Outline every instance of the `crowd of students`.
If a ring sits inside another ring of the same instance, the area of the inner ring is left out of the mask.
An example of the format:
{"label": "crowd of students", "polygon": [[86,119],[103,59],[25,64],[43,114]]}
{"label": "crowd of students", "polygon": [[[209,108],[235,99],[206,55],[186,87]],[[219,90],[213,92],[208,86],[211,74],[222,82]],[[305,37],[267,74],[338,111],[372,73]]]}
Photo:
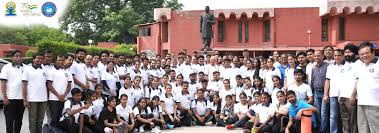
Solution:
{"label": "crowd of students", "polygon": [[[29,118],[29,132],[34,133],[39,133],[46,129],[53,131],[60,130],[67,132],[103,132],[107,133],[128,132],[142,132],[149,130],[156,132],[183,126],[206,125],[214,125],[224,127],[228,129],[243,128],[245,132],[271,132],[275,133],[284,132],[299,132],[300,119],[305,111],[314,112],[312,125],[316,132],[347,133],[354,133],[358,132],[369,133],[379,132],[379,63],[370,42],[364,42],[358,47],[352,44],[348,44],[342,49],[335,49],[328,45],[322,50],[315,50],[299,51],[295,54],[274,52],[268,57],[251,57],[247,51],[243,51],[242,56],[221,55],[217,52],[213,55],[200,55],[196,52],[192,55],[182,52],[177,55],[156,56],[148,58],[145,53],[133,56],[117,55],[104,51],[100,55],[94,54],[87,54],[84,49],[78,49],[75,54],[55,55],[49,50],[34,55],[32,64],[23,64],[23,54],[17,50],[12,53],[12,63],[4,66],[0,75],[1,85],[4,101],[4,112],[6,120],[6,132],[11,133],[19,133],[21,129],[24,110],[28,108]],[[44,115],[46,114],[48,122],[43,126]]]}

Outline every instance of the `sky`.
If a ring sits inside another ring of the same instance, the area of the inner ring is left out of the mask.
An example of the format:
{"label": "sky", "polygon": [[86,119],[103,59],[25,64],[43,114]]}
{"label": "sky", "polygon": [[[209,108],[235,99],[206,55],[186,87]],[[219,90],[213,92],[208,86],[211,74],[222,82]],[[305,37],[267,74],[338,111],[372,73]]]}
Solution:
{"label": "sky", "polygon": [[[43,24],[55,28],[59,28],[59,18],[64,14],[66,10],[70,0],[51,0],[57,7],[57,11],[55,15],[51,17],[47,17],[42,14],[41,8],[43,4],[49,0],[0,0],[0,25],[13,26],[29,26],[35,24]],[[178,1],[184,5],[183,10],[204,10],[204,6],[210,6],[211,9],[224,9],[247,8],[274,8],[297,7],[320,7],[320,14],[326,12],[326,6],[327,0],[180,0]],[[16,3],[16,16],[6,16],[6,4],[12,1]],[[27,9],[28,5],[36,5],[37,8],[30,10]],[[32,16],[25,14],[25,10],[30,12],[38,16]]]}

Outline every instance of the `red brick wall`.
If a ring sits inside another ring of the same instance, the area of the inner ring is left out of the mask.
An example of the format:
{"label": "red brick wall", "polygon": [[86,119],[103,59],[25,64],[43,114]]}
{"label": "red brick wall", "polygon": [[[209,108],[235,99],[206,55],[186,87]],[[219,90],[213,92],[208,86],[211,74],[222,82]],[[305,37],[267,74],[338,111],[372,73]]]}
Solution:
{"label": "red brick wall", "polygon": [[20,45],[10,44],[0,44],[0,57],[4,57],[7,56],[7,52],[14,50],[19,50],[24,54],[28,51],[29,47],[27,46]]}
{"label": "red brick wall", "polygon": [[345,17],[346,29],[346,40],[350,40],[354,41],[359,40],[379,40],[379,13],[375,13],[377,14],[372,14],[370,15],[366,14],[356,15],[352,14]]}
{"label": "red brick wall", "polygon": [[104,48],[115,48],[118,43],[116,42],[98,42],[98,46]]}

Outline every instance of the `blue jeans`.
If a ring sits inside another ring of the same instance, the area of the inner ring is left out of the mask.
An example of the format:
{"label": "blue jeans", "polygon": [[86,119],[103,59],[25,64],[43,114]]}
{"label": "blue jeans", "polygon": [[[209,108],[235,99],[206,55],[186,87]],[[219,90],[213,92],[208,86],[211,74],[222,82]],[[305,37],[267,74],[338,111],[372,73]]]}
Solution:
{"label": "blue jeans", "polygon": [[338,101],[338,97],[330,97],[330,133],[340,133],[342,128],[341,123],[339,105]]}
{"label": "blue jeans", "polygon": [[320,133],[326,133],[329,126],[327,125],[329,125],[328,121],[329,123],[329,103],[324,102],[323,99],[324,92],[321,90],[315,90],[314,99],[316,108],[317,108],[318,119],[320,124]]}

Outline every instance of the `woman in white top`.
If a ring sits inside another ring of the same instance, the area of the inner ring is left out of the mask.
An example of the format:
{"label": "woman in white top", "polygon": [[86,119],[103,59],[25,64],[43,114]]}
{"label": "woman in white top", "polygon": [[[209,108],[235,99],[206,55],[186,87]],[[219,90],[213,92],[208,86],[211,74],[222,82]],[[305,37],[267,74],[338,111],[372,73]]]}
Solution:
{"label": "woman in white top", "polygon": [[281,128],[281,127],[285,127],[287,125],[281,125],[285,123],[281,123],[282,119],[288,119],[288,109],[290,105],[290,103],[287,103],[286,95],[285,95],[284,91],[278,91],[276,94],[276,96],[279,102],[280,103],[276,104],[276,108],[275,115],[277,119],[275,119],[276,121],[274,125],[273,126],[273,132],[280,132]]}
{"label": "woman in white top", "polygon": [[107,65],[107,69],[102,72],[101,78],[104,89],[104,92],[106,95],[117,96],[117,93],[118,91],[121,87],[119,76],[117,72],[115,70],[115,65],[113,61],[109,61]]}
{"label": "woman in white top", "polygon": [[276,95],[278,91],[284,91],[282,85],[281,86],[281,81],[280,77],[275,75],[272,79],[274,84],[274,89],[272,90],[272,94],[270,94],[272,99],[272,103],[276,105],[277,103],[278,105],[279,101],[275,95]]}
{"label": "woman in white top", "polygon": [[159,88],[159,78],[156,76],[155,75],[152,79],[151,85],[146,86],[145,89],[145,97],[146,97],[150,99],[151,99],[155,96],[161,96],[162,92],[161,88]]}
{"label": "woman in white top", "polygon": [[139,76],[135,76],[133,83],[132,90],[133,88],[134,101],[139,101],[139,99],[143,97],[145,92],[144,91],[141,87],[140,85],[141,81],[141,77]]}
{"label": "woman in white top", "polygon": [[[273,59],[271,58],[269,58],[268,57],[267,62],[266,64],[268,69],[264,77],[263,78],[263,79],[265,83],[265,87],[268,88],[273,88],[273,85],[272,78],[275,74],[276,75],[280,77],[281,75],[281,74],[278,68],[274,67],[273,64]],[[271,92],[269,91],[269,93],[273,93]]]}
{"label": "woman in white top", "polygon": [[[295,70],[297,66],[296,65],[295,59],[296,59],[294,55],[288,55],[288,61],[289,67],[285,69],[284,85],[284,90],[285,88],[284,92],[286,90],[288,86],[292,86],[291,85],[296,83],[294,76],[294,70]],[[273,94],[275,94],[274,92]]]}
{"label": "woman in white top", "polygon": [[263,83],[263,79],[259,77],[254,77],[253,82],[253,89],[252,94],[256,93],[254,92],[258,92],[262,93],[266,90]]}
{"label": "woman in white top", "polygon": [[233,124],[229,125],[226,126],[227,129],[233,129],[231,128],[241,127],[249,120],[246,114],[247,114],[248,110],[249,110],[249,106],[247,100],[247,96],[244,92],[242,93],[241,93],[239,97],[240,97],[240,103],[236,104],[236,106],[234,106],[234,113],[235,113],[238,120],[238,121]]}
{"label": "woman in white top", "polygon": [[103,109],[105,104],[107,101],[107,97],[102,93],[103,91],[103,86],[100,84],[96,84],[95,87],[96,99],[92,101],[92,105],[94,110],[95,118],[98,119],[102,110]]}
{"label": "woman in white top", "polygon": [[95,125],[97,121],[96,114],[95,115],[95,110],[93,102],[94,101],[97,99],[97,95],[95,91],[91,90],[88,90],[87,94],[85,100],[86,98],[85,104],[91,104],[91,105],[88,109],[84,110],[84,127],[85,127],[93,131],[94,132],[98,130]]}
{"label": "woman in white top", "polygon": [[135,121],[132,107],[129,105],[128,104],[128,96],[126,94],[122,94],[121,96],[120,94],[120,104],[116,106],[116,109],[117,119],[122,120],[123,126],[124,129],[120,129],[120,131],[129,132],[127,131],[131,132],[134,128],[135,124],[134,119]]}
{"label": "woman in white top", "polygon": [[166,127],[166,123],[165,121],[162,113],[163,111],[162,107],[160,105],[160,98],[159,96],[156,96],[152,97],[150,104],[149,102],[149,107],[151,108],[154,118],[155,123],[157,123],[157,127],[158,125],[161,129],[165,129]]}
{"label": "woman in white top", "polygon": [[[245,93],[246,96],[247,94],[247,99],[249,104],[252,100],[253,86],[252,86],[250,78],[247,78],[243,81],[245,81],[245,84],[243,92]],[[242,94],[241,92],[240,96]]]}
{"label": "woman in white top", "polygon": [[135,96],[134,91],[132,87],[132,81],[130,76],[126,76],[124,81],[124,85],[123,88],[120,89],[119,94],[119,99],[121,99],[121,95],[125,94],[126,95],[128,96],[127,103],[129,106],[133,107],[136,101],[135,100]]}
{"label": "woman in white top", "polygon": [[222,109],[222,105],[220,97],[218,94],[215,94],[213,97],[213,102],[211,102],[212,108],[211,107],[212,116],[213,114],[214,118],[212,118],[212,120],[215,124],[217,118],[218,119],[219,119],[221,110]]}
{"label": "woman in white top", "polygon": [[225,79],[223,82],[224,86],[222,90],[220,92],[221,103],[222,107],[225,105],[226,101],[226,97],[227,95],[231,95],[233,97],[233,101],[235,101],[236,90],[235,92],[235,90],[231,88],[230,81],[229,79]]}
{"label": "woman in white top", "polygon": [[161,96],[161,107],[162,105],[164,119],[167,123],[167,128],[172,128],[175,126],[179,126],[180,122],[179,116],[178,118],[176,111],[177,113],[177,109],[176,102],[174,96],[172,92],[172,86],[169,84],[165,86],[166,93]]}

